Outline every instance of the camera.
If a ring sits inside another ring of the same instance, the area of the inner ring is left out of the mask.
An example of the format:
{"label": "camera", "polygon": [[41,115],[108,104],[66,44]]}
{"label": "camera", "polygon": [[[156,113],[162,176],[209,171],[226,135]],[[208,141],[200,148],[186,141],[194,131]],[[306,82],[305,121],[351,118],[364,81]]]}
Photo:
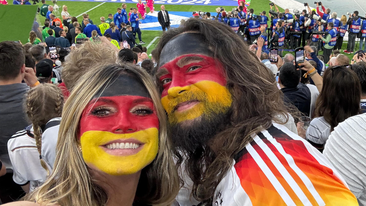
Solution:
{"label": "camera", "polygon": [[317,34],[324,35],[329,33],[327,32],[326,32],[314,31],[313,34]]}
{"label": "camera", "polygon": [[272,2],[268,4],[271,6],[274,6],[274,3]]}
{"label": "camera", "polygon": [[308,7],[308,3],[304,3],[305,8],[307,5]]}
{"label": "camera", "polygon": [[317,3],[320,5],[322,5],[322,3],[320,2],[314,2],[314,4],[318,4]]}

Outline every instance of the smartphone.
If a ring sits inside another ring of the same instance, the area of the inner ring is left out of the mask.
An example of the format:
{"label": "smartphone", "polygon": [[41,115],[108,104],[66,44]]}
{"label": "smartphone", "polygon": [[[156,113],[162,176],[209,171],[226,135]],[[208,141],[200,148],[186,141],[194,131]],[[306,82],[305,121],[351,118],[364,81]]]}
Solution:
{"label": "smartphone", "polygon": [[269,55],[270,62],[275,63],[279,62],[278,61],[278,49],[271,49]]}
{"label": "smartphone", "polygon": [[124,48],[128,48],[129,45],[127,41],[123,41],[123,46]]}
{"label": "smartphone", "polygon": [[304,63],[305,60],[304,49],[303,47],[298,47],[300,48],[295,49],[295,63],[297,66],[301,63]]}
{"label": "smartphone", "polygon": [[57,54],[56,47],[49,47],[49,52],[51,60],[52,59],[57,59],[58,58]]}

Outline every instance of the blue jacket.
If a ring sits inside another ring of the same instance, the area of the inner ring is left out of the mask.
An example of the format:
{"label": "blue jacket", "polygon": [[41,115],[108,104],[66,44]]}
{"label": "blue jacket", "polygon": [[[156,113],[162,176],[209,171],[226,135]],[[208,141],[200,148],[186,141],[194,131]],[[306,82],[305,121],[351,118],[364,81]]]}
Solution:
{"label": "blue jacket", "polygon": [[91,34],[93,30],[96,30],[99,36],[103,36],[102,35],[100,31],[99,27],[98,27],[95,25],[89,23],[85,28],[83,31],[83,32],[86,36],[90,38],[92,36]]}
{"label": "blue jacket", "polygon": [[116,28],[116,30],[113,34],[112,29],[111,30],[110,28],[106,30],[104,34],[104,35],[109,34],[111,35],[111,38],[119,42],[121,41],[121,37],[120,33]]}
{"label": "blue jacket", "polygon": [[46,13],[46,19],[49,19],[50,21],[50,14],[53,12],[49,11]]}
{"label": "blue jacket", "polygon": [[138,19],[139,17],[137,13],[136,14],[132,13],[130,18],[131,26],[131,27],[135,28],[139,28],[139,21],[136,21],[137,17]]}
{"label": "blue jacket", "polygon": [[121,27],[121,23],[123,23],[123,13],[119,14],[118,12],[114,15],[113,20],[115,25],[118,26],[119,29]]}
{"label": "blue jacket", "polygon": [[62,37],[58,37],[57,39],[56,37],[55,44],[57,46],[61,46],[59,47],[65,48],[70,47],[70,43],[66,38]]}
{"label": "blue jacket", "polygon": [[128,19],[128,15],[125,9],[122,9],[122,22],[128,24],[129,23]]}
{"label": "blue jacket", "polygon": [[127,41],[130,46],[130,48],[133,48],[135,44],[135,38],[132,32],[130,31],[125,31],[123,32],[122,33],[122,41]]}
{"label": "blue jacket", "polygon": [[53,36],[49,36],[45,39],[45,43],[46,43],[48,47],[54,47],[55,45],[56,38]]}

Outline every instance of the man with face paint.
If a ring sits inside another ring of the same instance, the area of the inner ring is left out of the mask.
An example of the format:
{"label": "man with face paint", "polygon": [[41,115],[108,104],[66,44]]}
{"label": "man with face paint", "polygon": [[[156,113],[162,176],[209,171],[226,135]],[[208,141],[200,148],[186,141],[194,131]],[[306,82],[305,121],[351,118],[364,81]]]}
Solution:
{"label": "man with face paint", "polygon": [[[171,129],[170,137],[176,149],[177,164],[185,183],[176,199],[180,205],[194,205],[198,204],[236,206],[268,205],[272,206],[285,205],[358,205],[355,197],[349,190],[342,178],[319,152],[304,140],[291,132],[283,125],[288,114],[288,109],[284,104],[282,95],[276,86],[274,77],[229,27],[213,21],[190,19],[181,27],[170,30],[164,34],[157,47],[157,54],[153,58],[159,60],[155,75],[161,90],[161,100],[168,116]],[[240,53],[231,48],[245,48]]]}
{"label": "man with face paint", "polygon": [[83,112],[80,122],[80,142],[84,160],[89,166],[111,175],[130,175],[141,171],[144,167],[152,162],[156,156],[158,151],[158,135],[159,121],[154,109],[152,100],[145,86],[133,76],[124,74],[118,77],[113,83],[106,88],[102,88],[100,92],[93,98]]}

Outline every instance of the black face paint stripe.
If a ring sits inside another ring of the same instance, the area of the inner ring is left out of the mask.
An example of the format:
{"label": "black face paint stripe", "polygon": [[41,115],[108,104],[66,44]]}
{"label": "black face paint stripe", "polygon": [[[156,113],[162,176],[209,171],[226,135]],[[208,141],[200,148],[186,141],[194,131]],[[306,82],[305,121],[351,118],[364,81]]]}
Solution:
{"label": "black face paint stripe", "polygon": [[209,49],[209,45],[206,43],[204,38],[198,33],[185,33],[179,35],[173,39],[168,42],[164,47],[162,51],[160,56],[159,67],[160,67],[165,64],[182,55],[189,54],[201,54],[206,55],[211,57],[213,56],[213,52]]}
{"label": "black face paint stripe", "polygon": [[141,80],[131,75],[122,74],[114,81],[111,84],[103,86],[97,93],[94,97],[94,98],[110,96],[125,96],[129,95],[134,96],[139,96],[151,98],[149,93],[147,89]]}

